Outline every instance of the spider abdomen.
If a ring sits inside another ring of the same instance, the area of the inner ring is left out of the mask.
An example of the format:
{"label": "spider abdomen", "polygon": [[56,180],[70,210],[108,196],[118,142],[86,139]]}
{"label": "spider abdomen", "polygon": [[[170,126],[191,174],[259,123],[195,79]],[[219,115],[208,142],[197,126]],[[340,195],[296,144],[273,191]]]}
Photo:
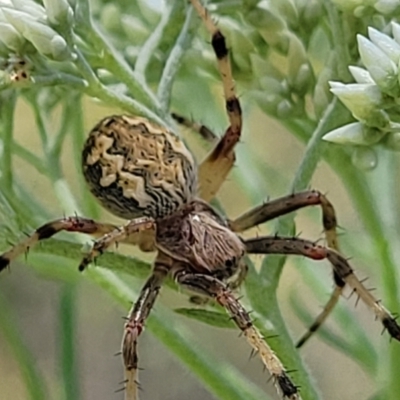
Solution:
{"label": "spider abdomen", "polygon": [[83,173],[91,191],[105,208],[121,218],[131,219],[141,215],[159,218],[173,213],[192,199],[196,189],[196,167],[193,157],[184,144],[178,137],[168,130],[140,117],[112,116],[104,119],[91,131],[83,149],[82,157]]}

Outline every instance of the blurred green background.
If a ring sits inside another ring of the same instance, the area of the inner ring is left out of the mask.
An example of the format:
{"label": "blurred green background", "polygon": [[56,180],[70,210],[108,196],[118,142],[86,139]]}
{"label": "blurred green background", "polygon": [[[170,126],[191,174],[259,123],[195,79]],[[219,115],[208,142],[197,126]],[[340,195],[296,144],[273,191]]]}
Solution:
{"label": "blurred green background", "polygon": [[[207,33],[183,2],[166,1],[161,13],[144,1],[95,1],[70,1],[73,18],[50,24],[46,18],[39,21],[62,38],[71,57],[60,60],[44,52],[31,37],[20,37],[22,49],[1,55],[0,140],[0,251],[4,250],[45,221],[75,212],[106,221],[124,223],[99,208],[85,188],[79,167],[82,142],[92,127],[103,117],[115,113],[145,114],[173,126],[168,112],[172,110],[200,122],[222,135],[227,125],[221,85]],[[336,209],[340,227],[340,245],[361,279],[369,276],[367,287],[376,288],[377,295],[394,312],[399,311],[397,266],[399,230],[398,154],[374,145],[374,163],[361,170],[354,166],[353,148],[320,143],[321,134],[354,119],[329,91],[328,80],[348,80],[347,63],[359,63],[355,35],[371,25],[385,30],[395,12],[388,16],[368,3],[362,10],[340,9],[338,1],[272,1],[260,8],[258,0],[241,2],[215,1],[209,5],[232,49],[233,70],[243,111],[243,138],[237,148],[237,164],[217,197],[230,219],[263,201],[290,193],[296,175],[296,188],[314,188],[326,193]],[[135,296],[127,288],[136,293],[144,282],[143,270],[122,272],[118,255],[104,255],[96,266],[80,275],[77,270],[77,249],[90,239],[61,233],[59,241],[37,247],[0,275],[0,400],[62,400],[123,399],[123,394],[113,392],[121,387],[123,368],[119,352],[125,316]],[[362,303],[355,308],[356,299],[348,290],[324,328],[299,351],[306,368],[296,359],[293,345],[328,298],[332,288],[331,268],[327,262],[313,262],[297,257],[289,257],[279,281],[277,293],[279,308],[266,298],[274,297],[275,289],[265,288],[265,304],[260,279],[280,271],[277,258],[253,257],[252,283],[242,287],[243,302],[257,313],[271,303],[271,314],[256,322],[263,333],[280,335],[267,339],[291,371],[294,382],[302,382],[303,399],[349,400],[353,399],[398,400],[400,358],[398,343],[389,343],[389,336]],[[149,320],[149,327],[139,339],[141,399],[234,399],[223,391],[231,389],[237,399],[279,398],[266,372],[237,330],[216,328],[174,313],[175,308],[191,307],[188,294],[165,287]],[[320,209],[311,207],[296,214],[296,233],[312,240],[323,238]],[[211,146],[183,127],[180,132],[199,162]],[[12,81],[14,52],[27,62],[30,78],[25,82]],[[122,245],[116,253],[151,262],[153,256]],[[277,232],[274,222],[246,233],[246,237]],[[29,21],[27,3],[15,0],[12,5]],[[290,338],[279,327],[280,314],[288,327]],[[258,279],[258,300],[248,296]],[[37,12],[47,15],[53,0]],[[129,258],[121,258],[128,266],[137,263]],[[71,251],[63,249],[69,239]],[[201,357],[203,370],[196,369]]]}

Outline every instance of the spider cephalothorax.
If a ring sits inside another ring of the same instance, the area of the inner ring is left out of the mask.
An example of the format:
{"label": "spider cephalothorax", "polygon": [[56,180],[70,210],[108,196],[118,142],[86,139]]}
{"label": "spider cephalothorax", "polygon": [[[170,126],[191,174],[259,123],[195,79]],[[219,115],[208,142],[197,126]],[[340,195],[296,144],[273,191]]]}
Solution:
{"label": "spider cephalothorax", "polygon": [[[289,195],[263,204],[250,210],[234,220],[225,220],[208,204],[220,187],[233,165],[235,158],[234,148],[240,137],[242,122],[240,103],[236,96],[225,39],[198,0],[190,0],[212,37],[212,45],[217,58],[224,89],[229,126],[207,157],[197,168],[192,155],[181,140],[169,130],[140,117],[114,116],[103,119],[90,133],[83,150],[83,172],[91,191],[105,208],[128,221],[123,227],[107,224],[76,216],[58,219],[43,225],[30,236],[0,256],[0,271],[8,266],[10,262],[39,241],[50,237],[62,230],[90,234],[98,238],[79,266],[82,270],[112,245],[120,242],[137,245],[144,250],[157,250],[152,273],[143,286],[139,296],[129,313],[125,325],[122,349],[125,371],[125,400],[139,399],[137,380],[138,363],[137,342],[166,276],[171,275],[179,285],[211,298],[224,307],[271,374],[280,393],[291,400],[300,400],[299,389],[292,381],[282,364],[254,325],[249,315],[231,290],[242,280],[246,269],[243,260],[244,254],[295,254],[318,260],[325,259],[331,263],[334,274],[335,289],[329,301],[313,326],[299,343],[303,344],[325,319],[341,294],[344,286],[348,285],[374,313],[393,338],[400,341],[400,328],[395,319],[357,278],[347,260],[339,252],[336,230],[337,225],[335,212],[332,205],[322,193],[310,190]],[[237,234],[264,222],[305,207],[320,206],[327,247],[296,237],[265,236],[242,240]],[[186,125],[192,126],[185,118],[175,115],[175,119]],[[210,130],[196,127],[200,133],[207,133],[204,137],[210,137]]]}

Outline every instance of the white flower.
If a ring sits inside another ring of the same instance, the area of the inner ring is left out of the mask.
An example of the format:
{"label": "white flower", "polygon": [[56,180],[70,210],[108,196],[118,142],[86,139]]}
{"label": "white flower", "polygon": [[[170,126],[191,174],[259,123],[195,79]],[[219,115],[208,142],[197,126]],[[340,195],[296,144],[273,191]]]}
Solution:
{"label": "white flower", "polygon": [[356,81],[357,83],[366,84],[374,84],[374,81],[368,71],[362,68],[355,66],[349,66],[349,68],[350,72]]}
{"label": "white flower", "polygon": [[368,34],[371,41],[381,49],[397,66],[400,59],[400,46],[395,40],[373,28],[369,26],[368,30]]}
{"label": "white flower", "polygon": [[361,145],[368,146],[372,144],[376,143],[381,140],[385,133],[377,129],[368,127],[363,124],[359,122],[355,122],[343,126],[331,131],[323,136],[323,140],[339,144],[354,145]]}
{"label": "white flower", "polygon": [[361,58],[365,66],[374,80],[383,92],[393,95],[398,95],[400,90],[397,78],[398,69],[395,63],[376,45],[366,38],[360,35],[357,35],[358,46]]}
{"label": "white flower", "polygon": [[375,84],[358,84],[360,83],[352,84],[344,84],[336,82],[330,82],[331,92],[335,94],[353,114],[355,118],[362,120],[366,120],[370,119],[372,113],[378,109],[382,103],[382,95],[379,87]]}

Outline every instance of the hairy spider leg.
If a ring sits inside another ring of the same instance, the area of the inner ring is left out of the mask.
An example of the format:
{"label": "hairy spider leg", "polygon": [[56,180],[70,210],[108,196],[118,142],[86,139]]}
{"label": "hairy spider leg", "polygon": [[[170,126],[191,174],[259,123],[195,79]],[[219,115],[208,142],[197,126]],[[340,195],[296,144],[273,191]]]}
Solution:
{"label": "hairy spider leg", "polygon": [[192,130],[197,133],[204,139],[209,143],[213,144],[218,138],[218,136],[210,129],[206,126],[197,122],[191,120],[185,117],[175,113],[171,113],[172,118],[179,124],[183,126]]}
{"label": "hairy spider leg", "polygon": [[229,57],[229,51],[226,45],[225,37],[212,20],[210,15],[198,0],[191,0],[192,4],[202,19],[206,28],[212,36],[211,42],[216,56],[223,86],[226,109],[230,124],[225,133],[218,142],[199,167],[199,196],[203,199],[207,201],[211,200],[215,195],[225,180],[235,161],[234,147],[240,139],[242,126],[242,115],[240,104],[236,95],[234,82]]}
{"label": "hairy spider leg", "polygon": [[145,322],[155,302],[162,284],[170,269],[172,260],[168,257],[163,256],[160,252],[155,261],[153,271],[151,275],[143,286],[138,298],[131,309],[128,315],[122,342],[122,353],[125,371],[125,400],[139,400],[138,387],[138,367],[137,340],[144,328]]}
{"label": "hairy spider leg", "polygon": [[297,387],[291,380],[287,374],[280,360],[265,341],[260,333],[253,324],[249,314],[236,298],[228,287],[222,282],[213,276],[196,273],[191,273],[184,270],[175,270],[174,277],[177,283],[191,290],[206,296],[210,297],[224,307],[232,319],[243,333],[249,344],[259,355],[266,368],[272,376],[279,393],[291,400],[297,400],[301,399]]}
{"label": "hairy spider leg", "polygon": [[286,254],[301,255],[316,260],[327,259],[331,264],[338,277],[347,284],[374,313],[376,317],[380,320],[384,327],[394,339],[400,341],[400,328],[395,319],[386,308],[382,306],[379,300],[375,298],[356,276],[347,260],[339,253],[335,250],[330,248],[318,245],[310,241],[298,238],[294,238],[273,236],[274,237],[267,236],[263,237],[244,240],[246,251],[251,254]]}
{"label": "hairy spider leg", "polygon": [[[8,266],[13,261],[18,257],[26,252],[42,240],[50,238],[59,232],[63,231],[87,234],[97,238],[101,238],[112,233],[122,229],[113,224],[103,223],[86,218],[77,216],[71,216],[54,220],[43,225],[34,231],[35,232],[14,246],[9,250],[0,255],[0,272]],[[148,236],[154,237],[154,232],[151,226],[147,224],[147,231],[130,229],[128,236],[118,238],[118,242],[139,246],[142,251],[150,251],[154,250],[153,245],[149,246]]]}
{"label": "hairy spider leg", "polygon": [[94,259],[100,255],[112,245],[125,240],[132,235],[148,230],[155,230],[155,222],[153,218],[149,217],[139,217],[129,221],[125,226],[118,227],[112,231],[106,234],[99,239],[94,242],[91,249],[84,257],[81,262],[79,266],[79,271],[83,271]]}
{"label": "hairy spider leg", "polygon": [[[29,236],[6,252],[0,255],[0,272],[4,269],[14,260],[19,256],[25,253],[40,241],[51,237],[61,231],[81,233],[88,234],[96,237],[100,237],[111,232],[117,228],[117,227],[111,224],[97,222],[91,219],[76,216],[72,216],[55,220],[47,223],[38,228],[33,234]],[[131,243],[132,238],[129,238],[129,242]]]}
{"label": "hairy spider leg", "polygon": [[[242,232],[262,223],[305,207],[312,206],[320,206],[322,210],[322,223],[326,239],[327,247],[339,251],[338,239],[336,230],[337,226],[337,221],[334,208],[325,195],[315,190],[296,193],[267,202],[248,211],[234,220],[228,222],[231,229],[235,232]],[[320,327],[332,311],[337,303],[345,287],[345,283],[334,269],[333,274],[335,287],[328,301],[321,312],[307,331],[296,344],[297,348],[301,347]]]}

